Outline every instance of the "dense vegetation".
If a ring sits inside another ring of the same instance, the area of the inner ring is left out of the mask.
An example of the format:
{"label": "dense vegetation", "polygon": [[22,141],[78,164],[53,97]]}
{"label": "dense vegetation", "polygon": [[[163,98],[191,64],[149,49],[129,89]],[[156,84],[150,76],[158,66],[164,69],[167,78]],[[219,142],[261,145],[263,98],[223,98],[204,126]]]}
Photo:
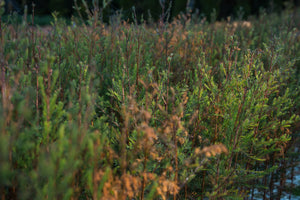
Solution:
{"label": "dense vegetation", "polygon": [[[14,17],[0,24],[0,64],[1,68],[0,81],[1,92],[0,117],[0,193],[2,199],[202,199],[206,197],[213,199],[250,199],[256,195],[262,198],[280,197],[285,190],[286,171],[287,167],[285,160],[299,117],[300,44],[299,27],[300,18],[299,13],[288,10],[279,15],[268,15],[261,13],[258,19],[216,22],[212,13],[212,23],[190,15],[182,15],[170,23],[162,21],[158,23],[127,23],[121,20],[119,15],[113,15],[108,27],[100,20],[97,11],[90,16],[87,24],[81,23],[79,19],[73,18],[72,26],[68,26],[54,14],[52,27],[36,27],[28,24],[25,17],[21,24],[13,23]],[[279,179],[280,185],[274,184]]]}

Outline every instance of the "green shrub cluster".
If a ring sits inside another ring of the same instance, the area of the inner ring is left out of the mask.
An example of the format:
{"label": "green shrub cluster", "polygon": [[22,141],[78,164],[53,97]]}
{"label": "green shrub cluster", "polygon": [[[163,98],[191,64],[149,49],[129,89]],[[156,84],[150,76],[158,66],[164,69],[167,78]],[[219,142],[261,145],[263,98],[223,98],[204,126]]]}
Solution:
{"label": "green shrub cluster", "polygon": [[299,26],[300,16],[287,11],[281,15],[261,15],[257,20],[216,22],[210,24],[188,15],[179,17],[171,23],[126,23],[117,15],[111,17],[110,27],[102,23],[96,13],[90,17],[88,25],[82,25],[74,18],[71,27],[55,16],[51,27],[36,27],[25,24],[0,24],[0,64],[1,68],[0,81],[1,91],[0,102],[0,194],[3,199],[191,199],[207,197],[211,199],[241,199],[253,196],[256,189],[264,198],[282,194],[273,194],[274,182],[283,162],[296,124],[299,120],[299,67],[300,49]]}

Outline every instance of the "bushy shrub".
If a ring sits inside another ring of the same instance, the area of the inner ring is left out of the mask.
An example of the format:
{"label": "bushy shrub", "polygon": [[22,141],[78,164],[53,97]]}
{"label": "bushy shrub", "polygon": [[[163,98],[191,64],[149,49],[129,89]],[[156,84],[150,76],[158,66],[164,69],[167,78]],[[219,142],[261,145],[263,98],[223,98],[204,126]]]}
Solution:
{"label": "bushy shrub", "polygon": [[170,23],[148,24],[126,23],[115,17],[111,19],[111,25],[107,26],[94,16],[90,17],[88,24],[78,25],[78,19],[73,18],[72,26],[68,26],[54,15],[54,21],[51,28],[32,27],[26,24],[14,25],[1,24],[1,52],[0,157],[0,190],[2,199],[176,199],[206,197],[213,199],[228,198],[240,199],[253,195],[256,189],[266,198],[272,196],[277,172],[284,170],[284,158],[288,149],[294,125],[299,121],[299,61],[298,17],[284,13],[280,16],[263,15],[257,20],[241,22],[194,23],[194,17],[182,16]]}

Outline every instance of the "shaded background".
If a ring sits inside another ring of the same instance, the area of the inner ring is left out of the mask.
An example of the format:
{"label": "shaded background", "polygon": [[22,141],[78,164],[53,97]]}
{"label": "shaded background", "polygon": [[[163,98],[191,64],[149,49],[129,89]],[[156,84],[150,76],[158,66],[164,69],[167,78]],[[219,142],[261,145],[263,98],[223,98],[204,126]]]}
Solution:
{"label": "shaded background", "polygon": [[[288,7],[300,6],[300,0],[224,0],[168,0],[111,0],[108,5],[103,10],[103,17],[107,20],[109,16],[120,10],[124,19],[128,19],[132,18],[132,8],[135,7],[136,14],[139,18],[142,16],[147,19],[151,16],[155,20],[159,19],[159,17],[169,9],[170,19],[179,14],[188,10],[198,14],[209,17],[215,8],[216,19],[226,19],[227,16],[236,17],[242,17],[246,18],[250,15],[258,15],[258,14],[262,8],[267,12],[279,12]],[[77,14],[74,8],[74,0],[56,0],[42,1],[38,0],[34,1],[24,0],[5,0],[6,4],[6,15],[15,11],[21,15],[23,14],[25,5],[27,5],[28,13],[31,13],[33,2],[35,5],[35,14],[40,16],[47,15],[51,15],[52,12],[57,11],[61,17],[70,17]],[[86,0],[91,10],[93,7],[93,3],[98,1]],[[103,9],[103,0],[99,0],[99,7]],[[82,0],[77,0],[78,5],[82,4]]]}

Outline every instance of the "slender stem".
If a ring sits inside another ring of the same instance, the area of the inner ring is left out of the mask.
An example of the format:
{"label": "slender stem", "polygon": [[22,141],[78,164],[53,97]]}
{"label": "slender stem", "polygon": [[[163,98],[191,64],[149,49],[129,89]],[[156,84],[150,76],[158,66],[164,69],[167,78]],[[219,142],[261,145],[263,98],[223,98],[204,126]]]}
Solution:
{"label": "slender stem", "polygon": [[185,200],[187,199],[187,185],[185,185]]}
{"label": "slender stem", "polygon": [[168,111],[169,97],[169,87],[170,71],[170,62],[168,62],[168,39],[166,34],[165,41],[165,65],[167,69],[168,67],[167,82],[167,91],[166,96],[167,94],[166,99],[166,107],[165,105],[166,111]]}
{"label": "slender stem", "polygon": [[[272,172],[270,178],[269,189],[270,193],[270,197],[271,199],[273,195],[274,183],[274,172]],[[275,164],[275,155],[271,156],[273,157],[272,162],[272,164],[270,165],[274,166]],[[280,190],[279,188],[279,192],[280,194]]]}
{"label": "slender stem", "polygon": [[166,99],[166,103],[165,107],[166,111],[168,111],[169,97],[169,83],[170,69],[170,63],[169,63],[167,79],[167,91],[166,96],[167,94]]}
{"label": "slender stem", "polygon": [[[267,185],[267,176],[265,175],[263,179],[263,184],[266,185]],[[263,194],[263,198],[264,200],[268,198],[266,198],[267,193],[265,189],[264,188]],[[267,162],[266,160],[265,165],[267,169],[269,165],[268,166],[268,161]]]}
{"label": "slender stem", "polygon": [[39,85],[38,78],[39,70],[37,65],[35,69],[36,75],[36,98],[35,103],[36,107],[36,111],[37,123],[36,121],[38,127],[39,125]]}
{"label": "slender stem", "polygon": [[283,160],[281,160],[282,164],[280,176],[280,186],[278,190],[278,193],[277,198],[280,199],[282,194],[282,192],[285,186],[286,178],[286,159],[283,158]]}
{"label": "slender stem", "polygon": [[215,177],[216,182],[214,183],[218,184],[219,180],[219,172],[220,168],[219,164],[220,160],[220,157],[218,157],[217,162],[217,166],[216,179]]}
{"label": "slender stem", "polygon": [[255,181],[254,180],[251,188],[251,200],[255,199],[254,198],[254,193],[255,183],[254,185]]}
{"label": "slender stem", "polygon": [[[127,153],[126,149],[129,131],[128,129],[129,127],[129,115],[126,110],[125,106],[123,106],[123,112],[122,110],[124,117],[124,126],[121,133],[121,142],[120,140],[121,149],[120,164],[121,176],[125,176],[126,175],[127,161]],[[125,181],[123,178],[122,183],[122,187],[121,198],[119,199],[125,200],[127,197],[125,190]]]}
{"label": "slender stem", "polygon": [[[175,150],[175,175],[174,180],[177,185],[178,179],[178,152],[177,148],[178,150],[177,143],[176,128],[174,125],[173,132],[173,138],[175,147],[174,152]],[[173,195],[173,200],[176,200],[176,196],[175,191]]]}
{"label": "slender stem", "polygon": [[79,127],[81,127],[82,119],[81,120],[82,114],[82,101],[81,103],[82,99],[81,94],[81,90],[82,84],[81,86],[82,82],[82,67],[84,66],[80,65],[79,81],[79,87],[78,96],[79,94],[78,100],[79,106],[78,119]]}
{"label": "slender stem", "polygon": [[[144,192],[146,184],[146,183],[144,175],[143,174],[142,185],[141,196],[141,200],[145,199],[144,198]],[[145,156],[143,164],[143,173],[147,172],[146,171],[146,166],[148,157],[147,154],[148,154],[146,150],[145,149],[144,156]]]}
{"label": "slender stem", "polygon": [[[3,44],[3,37],[2,24],[2,17],[0,14],[0,32],[1,44],[1,48],[0,46],[1,50],[2,50]],[[1,52],[2,52],[2,51],[1,51]]]}
{"label": "slender stem", "polygon": [[203,177],[201,185],[201,200],[205,199],[204,198],[204,194],[205,184],[206,172],[204,171],[202,172],[203,176]]}
{"label": "slender stem", "polygon": [[138,30],[138,31],[137,35],[138,34],[137,38],[138,36],[137,41],[137,62],[136,77],[136,82],[137,92],[137,96],[139,96],[139,90],[138,86],[139,78],[139,73],[140,57],[140,30],[137,26]]}

